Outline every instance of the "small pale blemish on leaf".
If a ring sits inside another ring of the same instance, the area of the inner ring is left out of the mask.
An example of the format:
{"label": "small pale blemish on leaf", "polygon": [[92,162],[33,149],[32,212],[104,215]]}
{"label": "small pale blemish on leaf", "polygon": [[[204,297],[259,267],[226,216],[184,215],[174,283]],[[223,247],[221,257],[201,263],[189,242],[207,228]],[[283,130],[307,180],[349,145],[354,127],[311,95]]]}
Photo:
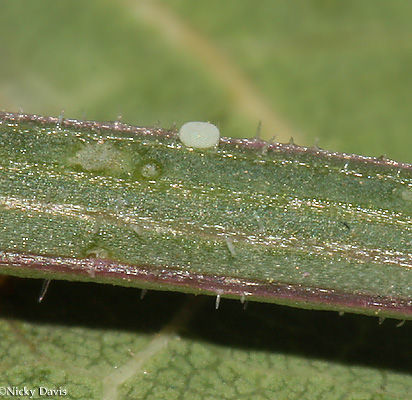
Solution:
{"label": "small pale blemish on leaf", "polygon": [[400,198],[405,201],[412,201],[412,189],[408,188],[401,188],[397,187],[393,189],[392,192],[394,196]]}
{"label": "small pale blemish on leaf", "polygon": [[128,224],[129,228],[137,234],[138,237],[143,236],[143,230],[139,225],[135,224]]}
{"label": "small pale blemish on leaf", "polygon": [[142,289],[140,295],[140,300],[143,300],[145,296],[147,293],[147,289]]}
{"label": "small pale blemish on leaf", "polygon": [[262,233],[265,232],[265,227],[259,215],[255,214],[254,216],[257,222],[258,228],[258,232]]}
{"label": "small pale blemish on leaf", "polygon": [[399,328],[403,326],[405,324],[406,320],[401,320],[397,325],[396,323],[396,327]]}
{"label": "small pale blemish on leaf", "polygon": [[384,317],[379,317],[378,322],[379,325],[382,325],[386,318]]}
{"label": "small pale blemish on leaf", "polygon": [[124,158],[122,152],[117,149],[109,142],[100,141],[98,142],[84,145],[75,155],[68,160],[69,164],[73,166],[79,166],[84,170],[90,172],[104,172],[110,175],[128,172],[131,168]]}
{"label": "small pale blemish on leaf", "polygon": [[180,128],[179,133],[179,138],[184,145],[188,147],[203,149],[216,147],[219,143],[220,137],[220,133],[218,128],[214,125],[210,123],[206,122],[187,122]]}
{"label": "small pale blemish on leaf", "polygon": [[412,190],[410,189],[406,189],[402,190],[401,194],[401,198],[406,201],[412,201]]}
{"label": "small pale blemish on leaf", "polygon": [[109,253],[106,249],[99,247],[94,247],[86,251],[86,258],[106,259],[109,258]]}
{"label": "small pale blemish on leaf", "polygon": [[230,253],[232,257],[234,257],[236,256],[236,252],[235,247],[234,247],[232,238],[228,237],[225,237],[225,242]]}
{"label": "small pale blemish on leaf", "polygon": [[153,180],[157,178],[161,175],[162,169],[161,165],[158,161],[154,160],[149,160],[143,163],[142,163],[139,170],[140,174],[144,179]]}
{"label": "small pale blemish on leaf", "polygon": [[[86,253],[86,258],[93,259],[97,259],[108,258],[109,256],[107,251],[103,249],[99,248],[93,248]],[[96,270],[94,264],[89,264],[91,265],[86,266],[86,271],[88,275],[92,278],[96,278],[95,277]]]}

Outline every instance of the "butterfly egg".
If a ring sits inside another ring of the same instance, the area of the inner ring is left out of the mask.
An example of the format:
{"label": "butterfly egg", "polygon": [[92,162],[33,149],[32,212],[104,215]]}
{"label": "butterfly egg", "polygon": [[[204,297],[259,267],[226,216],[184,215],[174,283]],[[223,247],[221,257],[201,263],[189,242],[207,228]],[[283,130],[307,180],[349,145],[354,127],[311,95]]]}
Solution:
{"label": "butterfly egg", "polygon": [[215,147],[218,145],[220,137],[220,133],[218,128],[214,125],[210,123],[206,122],[187,122],[180,128],[179,133],[179,138],[184,145],[188,147],[197,148],[201,149]]}

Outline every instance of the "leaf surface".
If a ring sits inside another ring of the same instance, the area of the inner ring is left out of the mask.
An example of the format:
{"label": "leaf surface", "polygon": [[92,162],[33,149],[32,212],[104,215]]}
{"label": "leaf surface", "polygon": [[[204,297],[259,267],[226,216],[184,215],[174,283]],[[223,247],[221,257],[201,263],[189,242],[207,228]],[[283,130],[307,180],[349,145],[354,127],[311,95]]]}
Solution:
{"label": "leaf surface", "polygon": [[0,327],[2,359],[0,373],[1,384],[35,389],[41,386],[51,389],[64,389],[68,399],[204,399],[312,399],[318,397],[326,399],[407,399],[410,386],[408,348],[410,337],[410,322],[398,329],[394,320],[378,325],[376,319],[351,315],[340,316],[336,313],[312,312],[250,302],[246,310],[237,302],[225,300],[216,312],[213,301],[207,297],[150,292],[140,301],[134,289],[77,283],[53,282],[43,304],[39,305],[34,301],[40,287],[36,280],[11,280],[1,298],[3,318]]}
{"label": "leaf surface", "polygon": [[49,279],[85,280],[164,290],[177,290],[221,296],[272,302],[311,308],[346,310],[384,316],[411,317],[411,255],[409,251],[411,238],[411,165],[388,160],[334,153],[292,145],[223,138],[217,148],[198,150],[182,145],[175,132],[132,127],[127,125],[63,120],[26,115],[3,114],[0,136],[3,155],[0,181],[2,197],[1,269],[5,273]]}
{"label": "leaf surface", "polygon": [[[253,137],[260,120],[262,137],[287,142],[291,134],[298,144],[310,146],[318,139],[320,146],[332,150],[412,161],[410,94],[412,90],[411,27],[412,3],[401,1],[299,1],[291,2],[238,0],[195,2],[189,0],[133,1],[70,0],[30,2],[24,0],[0,1],[0,109],[55,116],[64,112],[65,117],[100,121],[120,119],[139,126],[178,126],[189,120],[207,120],[216,123],[226,137]],[[53,280],[41,306],[36,304],[42,282],[9,278],[2,281],[0,296],[0,385],[67,386],[69,399],[114,399],[113,387],[119,398],[184,398],[238,398],[299,399],[408,399],[412,388],[408,355],[411,333],[409,324],[396,328],[397,321],[386,321],[379,326],[375,318],[283,308],[272,304],[250,302],[246,311],[237,303],[222,298],[218,313],[214,309],[215,300],[210,298],[183,322],[174,327],[179,336],[169,340],[127,376],[123,367],[141,358],[162,329],[179,313],[188,296],[150,291],[143,302],[136,301],[136,289]],[[115,374],[120,368],[125,380]],[[116,385],[103,384],[114,378]]]}

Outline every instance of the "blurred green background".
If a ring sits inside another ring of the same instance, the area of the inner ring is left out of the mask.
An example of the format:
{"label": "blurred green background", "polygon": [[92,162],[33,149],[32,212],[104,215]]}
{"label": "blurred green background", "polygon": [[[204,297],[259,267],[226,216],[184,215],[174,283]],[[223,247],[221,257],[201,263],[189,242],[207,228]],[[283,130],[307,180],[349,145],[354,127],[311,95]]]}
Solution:
{"label": "blurred green background", "polygon": [[224,136],[253,137],[261,120],[263,137],[286,142],[292,134],[298,144],[313,145],[316,141],[321,148],[377,156],[383,154],[401,161],[412,162],[411,105],[412,81],[412,2],[397,0],[332,1],[214,0],[205,1],[179,0],[146,1],[138,0],[36,0],[1,0],[0,8],[0,109],[54,115],[64,114],[68,118],[115,120],[121,116],[124,122],[141,125],[178,126],[187,120],[208,120],[217,124]]}

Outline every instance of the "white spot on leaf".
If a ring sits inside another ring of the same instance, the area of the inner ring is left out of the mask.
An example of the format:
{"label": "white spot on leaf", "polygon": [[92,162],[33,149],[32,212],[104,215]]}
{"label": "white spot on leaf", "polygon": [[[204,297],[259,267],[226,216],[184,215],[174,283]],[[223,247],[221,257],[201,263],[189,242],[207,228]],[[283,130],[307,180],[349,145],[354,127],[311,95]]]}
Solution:
{"label": "white spot on leaf", "polygon": [[188,122],[183,125],[180,129],[179,134],[179,138],[184,145],[189,147],[196,148],[209,148],[217,146],[219,142],[220,137],[220,133],[218,128],[214,125],[210,123],[206,122]]}

